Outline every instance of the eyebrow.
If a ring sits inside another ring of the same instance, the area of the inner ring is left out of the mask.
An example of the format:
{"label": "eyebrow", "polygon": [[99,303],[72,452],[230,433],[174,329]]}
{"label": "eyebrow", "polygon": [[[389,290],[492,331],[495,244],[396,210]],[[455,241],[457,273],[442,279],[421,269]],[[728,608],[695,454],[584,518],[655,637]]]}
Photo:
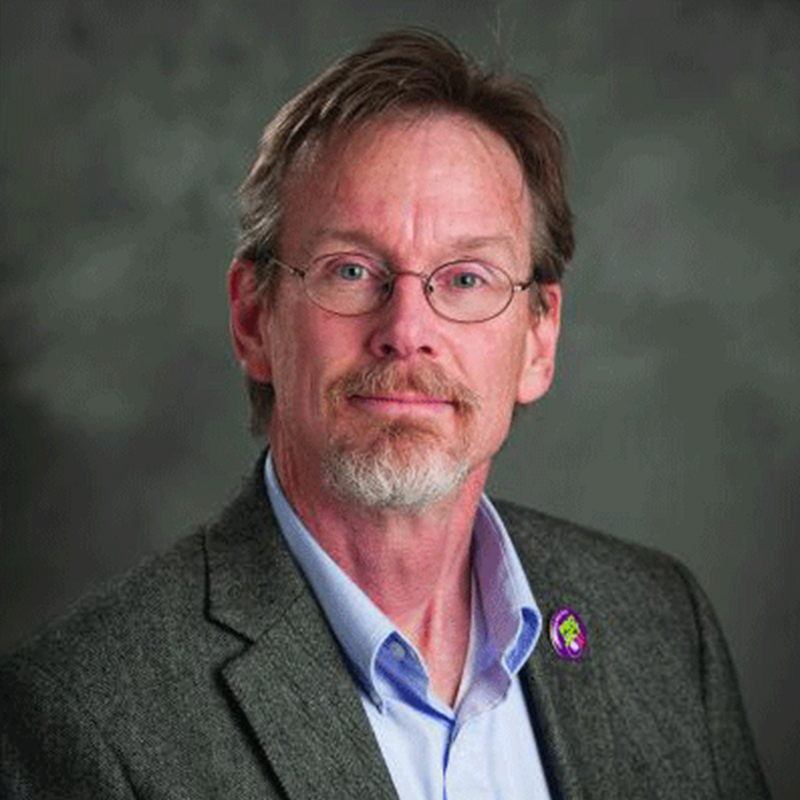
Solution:
{"label": "eyebrow", "polygon": [[372,236],[364,232],[357,230],[338,229],[332,228],[324,227],[316,230],[309,236],[304,246],[304,249],[308,255],[313,247],[326,240],[332,240],[346,244],[349,244],[375,250],[376,248],[376,243]]}
{"label": "eyebrow", "polygon": [[471,250],[481,250],[500,245],[512,255],[514,254],[513,243],[513,239],[510,235],[504,234],[497,234],[495,235],[469,236],[462,237],[454,241],[453,245],[456,249]]}
{"label": "eyebrow", "polygon": [[[315,230],[308,240],[304,249],[308,255],[314,246],[326,240],[331,240],[380,252],[385,251],[370,234],[356,229],[340,229],[323,227]],[[500,233],[491,235],[463,236],[448,243],[448,248],[457,251],[469,251],[484,250],[500,246],[511,256],[515,256],[512,238],[509,234]]]}

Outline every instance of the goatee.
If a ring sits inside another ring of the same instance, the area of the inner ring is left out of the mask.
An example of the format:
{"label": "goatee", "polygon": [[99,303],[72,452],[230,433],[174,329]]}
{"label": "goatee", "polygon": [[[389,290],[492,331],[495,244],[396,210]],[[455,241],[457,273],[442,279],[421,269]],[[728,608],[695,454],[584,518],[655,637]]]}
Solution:
{"label": "goatee", "polygon": [[455,413],[458,433],[455,441],[446,442],[435,421],[401,417],[386,420],[365,413],[356,428],[333,434],[328,444],[324,467],[327,485],[343,499],[365,508],[393,510],[420,510],[453,494],[463,483],[469,472],[467,457],[469,423],[479,407],[477,395],[462,384],[449,378],[440,366],[429,364],[405,371],[395,361],[384,364],[347,374],[336,381],[327,389],[328,401],[334,417],[353,396],[367,397],[406,392],[449,402]]}

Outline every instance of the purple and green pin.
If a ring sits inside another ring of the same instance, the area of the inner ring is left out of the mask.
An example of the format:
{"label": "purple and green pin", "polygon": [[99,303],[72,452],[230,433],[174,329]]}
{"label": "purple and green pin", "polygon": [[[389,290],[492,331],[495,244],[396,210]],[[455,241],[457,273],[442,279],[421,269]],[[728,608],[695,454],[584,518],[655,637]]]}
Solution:
{"label": "purple and green pin", "polygon": [[551,618],[549,631],[552,645],[558,656],[563,659],[573,661],[579,660],[584,654],[588,644],[586,627],[578,614],[571,607],[562,607],[555,612]]}

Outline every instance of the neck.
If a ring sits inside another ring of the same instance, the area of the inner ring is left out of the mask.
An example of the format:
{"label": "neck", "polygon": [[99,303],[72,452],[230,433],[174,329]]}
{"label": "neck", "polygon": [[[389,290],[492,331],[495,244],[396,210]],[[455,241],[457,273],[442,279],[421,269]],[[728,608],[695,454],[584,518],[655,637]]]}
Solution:
{"label": "neck", "polygon": [[427,667],[433,692],[451,706],[457,694],[468,648],[471,617],[471,544],[474,519],[489,467],[488,463],[474,470],[455,494],[429,507],[414,512],[366,508],[350,503],[330,493],[320,480],[309,486],[297,479],[290,466],[274,455],[276,468],[283,490],[301,520],[325,551],[419,651]]}

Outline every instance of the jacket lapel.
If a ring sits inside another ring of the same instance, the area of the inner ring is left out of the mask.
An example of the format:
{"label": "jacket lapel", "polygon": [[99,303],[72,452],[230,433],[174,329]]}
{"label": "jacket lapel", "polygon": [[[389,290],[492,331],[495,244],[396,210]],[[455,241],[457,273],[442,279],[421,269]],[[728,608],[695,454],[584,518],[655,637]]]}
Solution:
{"label": "jacket lapel", "polygon": [[[536,731],[546,768],[564,800],[580,800],[584,798],[606,798],[614,800],[622,796],[617,785],[611,723],[607,711],[607,694],[602,663],[602,634],[591,610],[577,593],[565,589],[553,591],[543,601],[533,588],[543,616],[544,630],[526,669],[528,696],[532,703]],[[549,639],[549,622],[555,612],[566,605],[579,614],[587,629],[588,648],[580,661],[572,662],[558,656]]]}
{"label": "jacket lapel", "polygon": [[209,577],[209,613],[211,618],[247,639],[248,645],[222,668],[222,678],[259,744],[282,788],[292,800],[305,800],[310,797],[328,800],[368,797],[383,800],[398,800],[353,680],[323,614],[285,546],[263,489],[262,459],[251,484],[206,537]]}
{"label": "jacket lapel", "polygon": [[[522,676],[523,684],[531,706],[531,715],[546,772],[553,788],[553,797],[565,800],[600,799],[616,800],[626,795],[618,784],[613,730],[603,658],[603,647],[606,630],[602,609],[595,608],[572,580],[571,565],[554,552],[547,518],[535,518],[528,511],[524,518],[513,508],[499,502],[501,514],[511,534],[543,618],[543,628],[539,640]],[[578,614],[587,628],[587,647],[580,661],[569,661],[558,656],[550,640],[549,626],[554,613],[567,606]]]}

